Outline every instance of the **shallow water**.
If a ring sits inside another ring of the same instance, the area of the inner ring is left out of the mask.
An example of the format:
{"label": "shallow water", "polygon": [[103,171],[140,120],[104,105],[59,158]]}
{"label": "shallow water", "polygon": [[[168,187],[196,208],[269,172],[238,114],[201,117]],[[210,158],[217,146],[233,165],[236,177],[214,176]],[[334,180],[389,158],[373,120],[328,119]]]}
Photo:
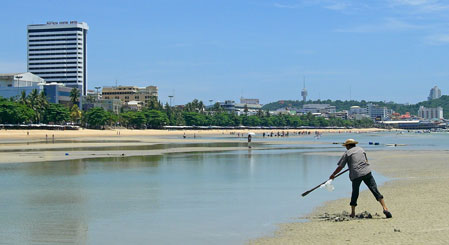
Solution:
{"label": "shallow water", "polygon": [[[338,157],[306,154],[311,151],[337,151],[343,154],[344,148],[331,142],[340,142],[347,138],[356,138],[368,151],[395,148],[385,146],[386,143],[408,144],[401,149],[449,149],[447,141],[448,134],[405,135],[383,134],[323,135],[318,141],[330,143],[325,145],[267,146],[262,150],[249,150],[222,152],[189,153],[119,158],[102,158],[54,162],[10,164],[0,165],[0,230],[1,244],[162,244],[241,244],[249,239],[271,234],[276,228],[276,224],[295,221],[325,201],[350,196],[350,184],[347,174],[333,181],[336,189],[333,193],[319,188],[303,199],[300,194],[326,179],[335,168]],[[375,173],[376,180],[380,185],[387,179]],[[368,145],[368,141],[381,142],[379,146]]]}
{"label": "shallow water", "polygon": [[1,199],[0,204],[0,234],[3,243],[35,243],[114,244],[237,244],[273,231],[278,223],[292,221],[292,217],[304,215],[322,201],[345,196],[349,190],[347,176],[335,182],[336,191],[331,193],[320,189],[305,198],[300,198],[301,193],[326,178],[335,167],[336,157],[305,155],[294,150],[255,151],[247,152],[171,154],[160,156],[113,158],[25,164],[9,164],[0,166]]}
{"label": "shallow water", "polygon": [[51,151],[59,151],[63,152],[72,151],[115,151],[138,150],[158,150],[175,148],[192,147],[224,147],[222,148],[231,147],[247,147],[247,143],[241,142],[223,142],[219,143],[185,143],[155,144],[147,144],[143,143],[142,145],[121,145],[113,146],[115,145],[107,146],[91,146],[87,147],[81,146],[77,146],[62,148],[52,148],[30,149],[1,149],[0,147],[0,152],[28,152]]}

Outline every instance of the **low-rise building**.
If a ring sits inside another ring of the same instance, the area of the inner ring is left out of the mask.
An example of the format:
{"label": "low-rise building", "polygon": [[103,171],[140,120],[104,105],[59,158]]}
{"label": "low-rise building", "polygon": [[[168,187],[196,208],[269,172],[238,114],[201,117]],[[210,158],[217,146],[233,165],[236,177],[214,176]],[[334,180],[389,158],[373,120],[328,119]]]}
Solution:
{"label": "low-rise building", "polygon": [[251,115],[255,115],[261,110],[262,106],[263,105],[257,104],[243,104],[239,103],[241,104],[235,104],[235,111],[237,114],[238,115],[244,115],[242,114]]}
{"label": "low-rise building", "polygon": [[14,73],[0,74],[0,96],[6,98],[19,98],[24,90],[26,95],[30,94],[33,90],[37,90],[40,94],[43,90],[49,102],[53,103],[66,104],[70,103],[70,93],[73,88],[67,87],[63,84],[57,83],[46,83],[45,80],[29,72],[25,72],[23,73]]}
{"label": "low-rise building", "polygon": [[229,112],[233,112],[231,113],[235,112],[235,101],[231,100],[227,100],[223,102],[218,102],[221,108],[226,111]]}
{"label": "low-rise building", "polygon": [[0,96],[5,98],[9,98],[14,97],[19,98],[23,90],[27,95],[33,91],[31,90],[37,89],[40,93],[43,89],[43,85],[45,84],[45,80],[29,72],[22,73],[10,73],[0,74]]}
{"label": "low-rise building", "polygon": [[296,109],[288,108],[280,108],[272,112],[271,113],[271,114],[276,115],[296,115],[297,113]]}
{"label": "low-rise building", "polygon": [[350,116],[352,117],[350,118],[357,120],[361,120],[367,118],[371,119],[369,115],[365,114],[354,114]]}
{"label": "low-rise building", "polygon": [[95,107],[100,107],[107,111],[110,111],[116,114],[119,114],[121,110],[122,106],[122,102],[120,100],[116,99],[100,99],[93,103],[94,108]]}
{"label": "low-rise building", "polygon": [[302,110],[300,110],[298,111],[304,114],[311,113],[313,113],[311,114],[318,113],[323,114],[336,113],[336,107],[328,104],[304,104]]}
{"label": "low-rise building", "polygon": [[430,121],[424,120],[426,121],[414,120],[406,120],[404,121],[380,121],[379,124],[391,128],[397,128],[410,130],[423,129],[427,129],[429,130],[441,128],[445,128],[447,126],[443,123],[442,123],[434,121]]}
{"label": "low-rise building", "polygon": [[362,107],[358,106],[351,106],[349,111],[349,115],[362,114],[367,114],[367,108]]}
{"label": "low-rise building", "polygon": [[227,100],[223,102],[218,102],[221,108],[226,111],[231,113],[235,113],[238,115],[244,115],[242,114],[251,115],[256,115],[262,107],[262,105],[258,104],[249,104],[235,103],[235,101],[231,100]]}
{"label": "low-rise building", "polygon": [[394,120],[411,120],[413,119],[412,115],[408,112],[404,113],[406,114],[401,114],[396,112],[391,114],[391,118],[389,119]]}
{"label": "low-rise building", "polygon": [[254,99],[241,97],[240,100],[240,104],[260,104],[259,101],[259,99]]}
{"label": "low-rise building", "polygon": [[128,103],[127,101],[125,108],[131,110],[140,111],[144,105],[142,101],[129,101]]}
{"label": "low-rise building", "polygon": [[331,117],[343,119],[345,120],[349,118],[348,117],[349,114],[347,110],[343,110],[343,111],[333,113],[329,113],[328,116],[329,117]]}
{"label": "low-rise building", "polygon": [[385,107],[383,107],[370,103],[367,106],[367,113],[370,117],[372,120],[381,121],[385,120],[386,119],[390,116],[392,112]]}
{"label": "low-rise building", "polygon": [[102,92],[102,99],[120,99],[123,103],[127,103],[133,101],[138,101],[145,105],[151,100],[156,100],[157,102],[158,96],[158,88],[155,86],[140,87],[134,86],[119,86],[115,87],[103,87]]}
{"label": "low-rise building", "polygon": [[[66,105],[68,105],[71,103],[71,99],[70,95],[73,88],[72,87],[68,87],[63,84],[57,83],[48,83],[44,85],[44,91],[47,98],[49,102],[54,103]],[[80,92],[81,94],[81,89]]]}

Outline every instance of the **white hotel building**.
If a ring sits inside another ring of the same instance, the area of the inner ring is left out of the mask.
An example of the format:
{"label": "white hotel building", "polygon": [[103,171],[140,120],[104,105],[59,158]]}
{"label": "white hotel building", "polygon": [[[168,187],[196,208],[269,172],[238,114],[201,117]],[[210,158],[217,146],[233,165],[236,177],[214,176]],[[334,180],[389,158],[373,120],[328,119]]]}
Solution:
{"label": "white hotel building", "polygon": [[27,30],[27,67],[28,71],[44,79],[48,83],[54,82],[63,83],[69,87],[78,87],[84,96],[87,92],[86,38],[88,26],[85,22],[69,21],[71,22],[47,22],[47,24],[42,24],[28,25]]}

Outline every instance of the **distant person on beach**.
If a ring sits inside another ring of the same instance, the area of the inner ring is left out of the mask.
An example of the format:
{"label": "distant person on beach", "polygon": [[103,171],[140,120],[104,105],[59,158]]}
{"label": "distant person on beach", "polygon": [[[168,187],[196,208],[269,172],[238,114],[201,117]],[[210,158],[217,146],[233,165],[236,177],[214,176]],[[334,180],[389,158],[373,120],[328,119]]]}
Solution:
{"label": "distant person on beach", "polygon": [[251,142],[252,138],[251,134],[248,134],[248,148],[251,148]]}
{"label": "distant person on beach", "polygon": [[376,199],[380,203],[387,218],[391,218],[392,214],[388,210],[384,201],[383,197],[379,191],[376,183],[374,178],[371,173],[371,171],[365,151],[360,147],[355,145],[359,143],[353,139],[347,139],[343,145],[347,150],[343,155],[339,161],[336,169],[329,178],[334,179],[336,174],[337,174],[348,164],[350,181],[352,181],[352,193],[350,205],[351,207],[351,212],[350,216],[355,218],[355,209],[357,205],[357,201],[359,194],[359,188],[362,181],[365,183]]}

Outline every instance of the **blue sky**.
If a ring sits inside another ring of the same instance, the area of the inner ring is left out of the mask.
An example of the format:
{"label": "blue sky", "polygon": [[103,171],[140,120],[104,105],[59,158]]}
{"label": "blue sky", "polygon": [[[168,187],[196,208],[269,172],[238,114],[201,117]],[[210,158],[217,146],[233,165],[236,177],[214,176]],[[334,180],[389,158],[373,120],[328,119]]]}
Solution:
{"label": "blue sky", "polygon": [[380,0],[376,1],[326,0],[245,0],[163,1],[156,0],[116,1],[47,1],[22,1],[2,1],[0,52],[0,73],[26,71],[26,25],[50,22],[75,20],[87,22],[90,28],[88,35],[88,87],[115,85],[116,80],[119,85],[158,86],[161,101],[168,101],[168,95],[175,94],[175,104],[182,104],[195,99],[221,101],[228,99],[238,100],[241,96],[260,99],[263,104],[284,99],[299,99],[304,76],[310,99],[333,99],[380,100],[415,103],[426,99],[431,88],[436,85],[442,89],[443,94],[449,94],[449,1],[429,0]]}

